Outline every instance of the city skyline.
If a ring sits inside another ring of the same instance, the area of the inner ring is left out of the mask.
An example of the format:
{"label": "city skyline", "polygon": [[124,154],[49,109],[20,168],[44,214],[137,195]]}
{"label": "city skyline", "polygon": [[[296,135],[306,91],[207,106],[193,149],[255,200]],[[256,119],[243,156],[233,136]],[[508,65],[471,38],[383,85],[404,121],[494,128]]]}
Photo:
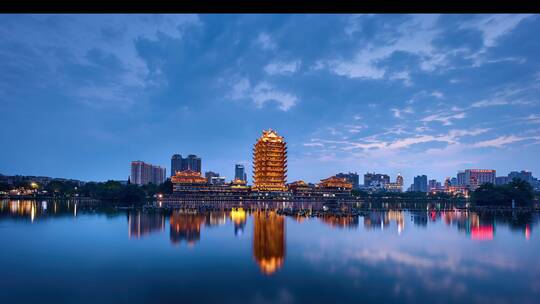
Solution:
{"label": "city skyline", "polygon": [[[235,164],[242,164],[251,181],[251,148],[262,129],[274,128],[286,139],[288,146],[288,182],[299,180],[314,182],[341,172],[374,172],[388,174],[393,181],[400,172],[407,187],[418,174],[442,182],[447,177],[455,177],[458,171],[473,168],[495,169],[500,177],[514,171],[540,172],[540,165],[535,156],[540,154],[540,104],[537,98],[540,87],[540,42],[535,37],[540,21],[537,15],[435,15],[355,16],[351,15],[327,16],[324,23],[312,22],[320,16],[196,16],[180,15],[142,16],[57,16],[1,15],[0,57],[4,71],[0,77],[0,105],[7,127],[1,129],[0,135],[8,144],[0,153],[0,173],[71,178],[88,181],[125,180],[131,160],[140,160],[170,169],[170,158],[173,153],[194,154],[203,159],[202,171],[215,171],[232,178]],[[319,48],[305,48],[316,40]]]}

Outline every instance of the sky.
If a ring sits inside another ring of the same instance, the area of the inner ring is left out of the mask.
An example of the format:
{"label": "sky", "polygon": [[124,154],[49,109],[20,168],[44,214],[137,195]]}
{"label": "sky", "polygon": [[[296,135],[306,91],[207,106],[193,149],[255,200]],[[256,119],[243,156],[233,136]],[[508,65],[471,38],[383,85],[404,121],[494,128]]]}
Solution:
{"label": "sky", "polygon": [[272,128],[285,137],[288,147],[288,181],[301,180],[315,182],[340,172],[376,172],[390,174],[392,181],[401,172],[408,186],[415,175],[423,174],[439,180],[456,175],[457,170],[469,168],[492,168],[501,176],[512,170],[529,170],[540,176],[540,45],[540,17],[536,15],[0,15],[0,108],[1,126],[0,173],[74,178],[88,181],[127,180],[131,161],[139,160],[166,167],[169,175],[171,154],[196,154],[202,158],[203,171],[215,171],[229,178],[234,177],[235,163],[245,164],[250,177],[253,145],[264,129]]}

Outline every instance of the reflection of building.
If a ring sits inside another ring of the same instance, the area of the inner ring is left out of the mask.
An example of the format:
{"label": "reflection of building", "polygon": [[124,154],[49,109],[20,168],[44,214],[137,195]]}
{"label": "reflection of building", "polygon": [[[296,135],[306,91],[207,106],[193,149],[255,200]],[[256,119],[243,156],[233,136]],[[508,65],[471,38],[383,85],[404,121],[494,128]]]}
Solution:
{"label": "reflection of building", "polygon": [[201,227],[205,222],[205,216],[198,214],[185,213],[181,211],[174,211],[170,217],[170,239],[173,244],[178,244],[184,241],[191,245],[195,243],[200,240],[200,235]]}
{"label": "reflection of building", "polygon": [[230,211],[230,217],[234,225],[234,231],[237,236],[241,234],[243,234],[244,228],[246,224],[247,218],[246,212],[241,208],[237,208]]}
{"label": "reflection of building", "polygon": [[137,211],[138,212],[128,212],[128,228],[129,226],[128,234],[129,238],[140,238],[153,232],[159,231],[163,231],[165,227],[165,218],[163,214],[157,213],[149,213]]}
{"label": "reflection of building", "polygon": [[331,227],[344,228],[357,228],[359,224],[359,217],[357,216],[343,216],[327,215],[322,217],[321,216],[321,221],[331,226]]}
{"label": "reflection of building", "polygon": [[281,268],[284,262],[285,252],[285,226],[284,217],[279,215],[274,211],[264,212],[266,211],[258,211],[253,214],[254,223],[253,244],[253,251],[254,257],[261,270],[265,274],[272,274],[280,268]]}
{"label": "reflection of building", "polygon": [[263,135],[258,139],[254,147],[253,162],[254,177],[253,191],[286,191],[285,182],[286,184],[287,160],[287,151],[286,144],[283,137],[279,136],[275,131],[271,129],[267,131],[263,131]]}
{"label": "reflection of building", "polygon": [[145,185],[151,183],[158,185],[164,182],[166,177],[166,169],[159,166],[155,166],[141,161],[133,161],[131,164],[131,174],[130,179],[131,183],[139,185]]}

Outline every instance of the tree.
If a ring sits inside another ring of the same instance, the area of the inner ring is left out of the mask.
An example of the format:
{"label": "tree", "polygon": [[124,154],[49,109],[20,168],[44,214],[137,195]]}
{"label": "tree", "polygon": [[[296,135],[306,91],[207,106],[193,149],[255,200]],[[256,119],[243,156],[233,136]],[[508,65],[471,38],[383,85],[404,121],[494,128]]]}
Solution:
{"label": "tree", "polygon": [[532,187],[528,182],[518,179],[513,179],[513,181],[506,185],[497,186],[490,183],[484,184],[477,188],[471,195],[471,200],[473,204],[481,206],[511,206],[514,200],[516,206],[527,206],[533,201],[534,195]]}

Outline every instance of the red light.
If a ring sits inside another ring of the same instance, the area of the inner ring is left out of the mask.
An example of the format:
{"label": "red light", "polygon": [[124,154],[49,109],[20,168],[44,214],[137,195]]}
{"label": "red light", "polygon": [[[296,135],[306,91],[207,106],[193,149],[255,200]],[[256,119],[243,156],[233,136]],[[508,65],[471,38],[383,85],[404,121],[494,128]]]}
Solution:
{"label": "red light", "polygon": [[481,241],[489,240],[493,240],[494,234],[494,230],[492,225],[488,226],[483,226],[472,228],[471,232],[471,236],[472,240]]}

